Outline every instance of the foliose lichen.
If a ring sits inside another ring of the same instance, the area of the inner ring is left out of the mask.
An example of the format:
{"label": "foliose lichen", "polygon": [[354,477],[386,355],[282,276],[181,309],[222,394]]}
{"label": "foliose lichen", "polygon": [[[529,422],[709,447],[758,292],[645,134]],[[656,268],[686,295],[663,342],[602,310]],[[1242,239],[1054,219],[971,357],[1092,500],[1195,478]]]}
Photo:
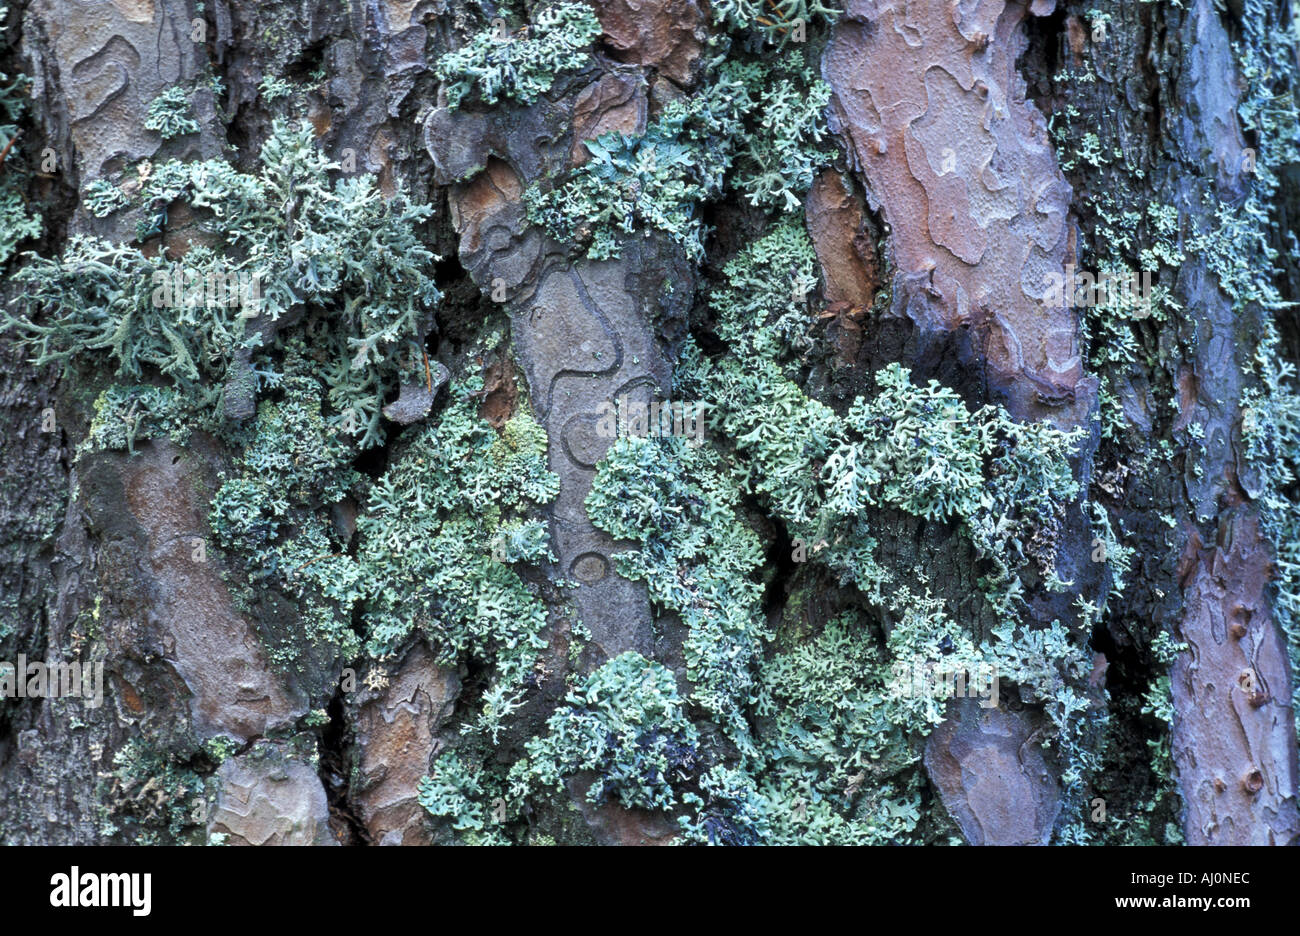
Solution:
{"label": "foliose lichen", "polygon": [[548,91],[558,74],[581,68],[588,60],[588,49],[600,33],[600,24],[592,8],[584,3],[561,2],[538,11],[534,22],[512,32],[503,20],[474,35],[465,46],[442,56],[434,66],[435,75],[444,83],[449,107],[456,110],[471,94],[491,106],[504,96],[528,105]]}
{"label": "foliose lichen", "polygon": [[200,128],[192,116],[188,95],[184,88],[172,85],[150,103],[143,125],[147,129],[155,131],[165,140],[199,132]]}

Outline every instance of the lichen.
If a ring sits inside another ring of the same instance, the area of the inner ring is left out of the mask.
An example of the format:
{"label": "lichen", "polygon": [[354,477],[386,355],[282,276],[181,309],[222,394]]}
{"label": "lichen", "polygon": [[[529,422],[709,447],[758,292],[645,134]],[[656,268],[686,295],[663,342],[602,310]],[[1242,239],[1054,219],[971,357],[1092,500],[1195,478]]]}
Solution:
{"label": "lichen", "polygon": [[[1088,667],[1081,640],[1058,622],[1036,631],[1020,622],[1021,573],[1053,571],[1055,548],[1050,536],[1032,548],[1034,536],[1053,529],[1079,491],[1069,460],[1081,433],[1017,422],[998,406],[973,407],[938,382],[916,385],[903,367],[890,363],[875,374],[875,391],[852,402],[843,416],[809,396],[787,374],[809,350],[814,319],[806,293],[815,285],[815,255],[798,220],[783,221],[728,263],[711,303],[717,332],[730,352],[710,359],[688,338],[675,373],[676,391],[708,401],[710,439],[698,446],[677,438],[619,438],[598,464],[586,507],[596,526],[639,547],[613,557],[620,574],[645,582],[655,605],[688,624],[685,648],[692,701],[725,731],[733,751],[724,762],[708,761],[682,797],[678,815],[686,842],[861,843],[925,841],[948,833],[923,814],[919,743],[944,718],[944,695],[898,691],[896,666],[905,661],[940,659],[971,672],[991,665],[1028,701],[1043,707],[1066,759],[1078,768],[1065,777],[1077,800],[1086,761],[1089,702],[1078,688]],[[881,565],[869,519],[878,508],[901,510],[933,524],[954,521],[992,568],[985,587],[1000,622],[986,641],[977,641],[913,571]],[[757,576],[766,559],[741,507],[747,494],[808,547],[808,556],[857,589],[862,603],[810,637],[774,654]],[[887,634],[869,622],[870,608],[894,621]]]}
{"label": "lichen", "polygon": [[[1241,208],[1220,210],[1217,230],[1202,233],[1199,245],[1240,315],[1260,310],[1262,332],[1254,359],[1254,382],[1242,394],[1241,434],[1246,459],[1260,480],[1251,495],[1260,508],[1262,530],[1274,547],[1276,575],[1272,585],[1274,617],[1286,636],[1292,674],[1300,672],[1300,511],[1295,486],[1300,477],[1300,401],[1295,362],[1286,360],[1276,318],[1295,307],[1280,294],[1273,275],[1280,265],[1275,243],[1286,243],[1292,256],[1300,253],[1294,230],[1286,230],[1270,209],[1279,191],[1281,178],[1300,158],[1300,106],[1295,99],[1299,83],[1293,51],[1300,32],[1300,22],[1291,14],[1285,26],[1276,21],[1273,8],[1256,0],[1248,0],[1242,20],[1243,39],[1236,49],[1247,88],[1237,111],[1244,126],[1257,128],[1259,150],[1254,159],[1249,195]],[[1300,680],[1293,679],[1292,705],[1300,731]]]}
{"label": "lichen", "polygon": [[434,66],[435,75],[444,83],[449,107],[455,110],[472,94],[490,106],[505,96],[529,105],[548,91],[558,74],[581,68],[588,59],[587,49],[600,34],[600,24],[593,10],[584,3],[561,2],[537,12],[534,23],[513,31],[501,21],[476,34],[461,48],[443,55]]}
{"label": "lichen", "polygon": [[673,672],[635,652],[626,652],[609,661],[586,678],[548,719],[545,733],[527,744],[528,759],[511,772],[516,792],[523,792],[533,783],[560,790],[565,779],[587,771],[597,775],[587,792],[588,800],[596,805],[613,796],[626,808],[669,809],[678,803],[676,788],[693,773],[699,739],[695,727],[685,716]]}
{"label": "lichen", "polygon": [[729,30],[742,36],[748,32],[757,33],[764,42],[784,47],[788,41],[796,40],[795,31],[799,22],[803,24],[805,32],[815,19],[829,24],[834,22],[841,12],[816,0],[722,0],[710,5],[714,24],[724,25]]}
{"label": "lichen", "polygon": [[[74,236],[60,259],[34,256],[14,277],[26,286],[26,315],[3,314],[41,364],[102,351],[116,360],[119,374],[139,380],[145,367],[155,368],[198,405],[220,411],[227,397],[255,378],[255,391],[276,385],[275,361],[287,332],[268,326],[292,311],[306,313],[290,334],[305,334],[326,358],[320,364],[331,409],[330,422],[368,448],[383,442],[381,411],[385,393],[420,367],[417,348],[431,328],[432,311],[440,296],[432,277],[433,256],[418,233],[432,209],[397,194],[386,200],[370,175],[329,181],[329,173],[339,168],[322,154],[308,124],[279,120],[260,152],[261,171],[247,175],[218,160],[147,167],[138,205],[145,219],[142,234],[149,237],[165,228],[168,206],[181,198],[197,209],[221,247],[194,246],[178,260],[85,236]],[[253,357],[251,368],[235,367],[242,356]]]}
{"label": "lichen", "polygon": [[422,778],[418,786],[418,802],[432,816],[450,820],[450,826],[455,832],[468,833],[464,837],[468,844],[497,844],[502,840],[493,833],[484,798],[484,790],[479,778],[462,760],[456,751],[448,751],[438,756],[431,767],[429,774]]}
{"label": "lichen", "polygon": [[[41,218],[30,210],[25,193],[24,173],[20,171],[19,148],[16,144],[20,132],[18,123],[24,113],[26,92],[32,81],[24,74],[13,76],[0,72],[0,265],[5,264],[14,254],[19,243],[30,238],[39,237],[43,229]],[[6,21],[9,14],[8,5],[0,4],[0,22]],[[8,36],[0,40],[0,48],[9,48]]]}
{"label": "lichen", "polygon": [[[234,475],[227,477],[215,496],[210,520],[219,545],[242,557],[250,584],[280,588],[295,598],[305,627],[297,642],[329,647],[343,660],[365,651],[378,659],[394,654],[416,633],[428,641],[445,665],[454,665],[466,653],[496,667],[496,677],[484,695],[480,728],[496,731],[515,706],[544,642],[540,635],[547,622],[544,606],[517,575],[514,565],[549,559],[549,533],[530,513],[548,503],[558,491],[558,480],[546,466],[546,434],[525,410],[518,413],[498,432],[476,412],[482,378],[452,385],[453,403],[406,444],[385,473],[372,483],[350,466],[358,447],[326,423],[320,412],[321,381],[309,375],[304,347],[292,347],[280,399],[264,402]],[[330,518],[332,508],[347,499],[364,507],[356,521],[356,542]],[[365,648],[351,625],[355,614],[359,618]]]}
{"label": "lichen", "polygon": [[770,67],[730,60],[721,63],[708,86],[690,98],[673,100],[641,136],[612,132],[585,143],[591,158],[563,179],[529,188],[524,197],[530,221],[546,227],[557,239],[581,246],[593,260],[620,256],[619,240],[636,232],[660,231],[682,246],[693,260],[703,260],[705,233],[699,206],[731,189],[757,207],[790,212],[800,208],[799,195],[810,189],[816,169],[830,159],[830,150],[819,147],[827,133],[823,115],[831,91],[804,63],[802,53],[796,51]]}
{"label": "lichen", "polygon": [[738,517],[740,490],[715,452],[678,437],[630,438],[618,439],[599,464],[585,506],[595,525],[617,538],[640,542],[642,549],[616,553],[612,559],[621,575],[646,583],[652,601],[680,615],[690,632],[685,642],[686,673],[693,686],[692,701],[718,721],[742,749],[751,748],[743,710],[753,697],[752,673],[765,631],[756,574],[764,559],[759,539]]}
{"label": "lichen", "polygon": [[[451,662],[465,652],[496,664],[497,678],[485,694],[480,727],[495,732],[517,704],[520,687],[531,677],[547,621],[545,608],[508,563],[546,558],[550,546],[537,524],[523,524],[527,514],[549,503],[558,492],[558,479],[546,466],[546,433],[522,407],[499,433],[476,412],[482,378],[474,377],[452,388],[454,401],[437,422],[425,428],[369,491],[366,511],[357,523],[361,540],[357,555],[364,588],[363,614],[370,652],[379,655],[394,651],[412,632],[421,632],[441,656]],[[529,548],[521,554],[501,554],[501,541],[526,528]]]}
{"label": "lichen", "polygon": [[198,420],[188,401],[173,388],[150,385],[113,385],[100,394],[94,405],[94,414],[82,450],[124,450],[134,454],[136,441],[165,436],[178,445],[185,446]]}
{"label": "lichen", "polygon": [[102,830],[106,836],[129,831],[130,841],[140,844],[177,844],[193,840],[206,822],[206,779],[197,770],[211,770],[204,752],[173,752],[154,749],[139,738],[131,738],[113,755],[113,769],[102,776],[100,785],[103,817]]}
{"label": "lichen", "polygon": [[356,448],[338,434],[328,430],[320,411],[321,382],[306,375],[301,346],[292,348],[280,399],[263,401],[249,439],[231,472],[214,494],[209,521],[218,545],[238,557],[252,586],[280,588],[295,598],[304,629],[284,646],[271,648],[273,661],[287,668],[296,664],[302,646],[328,647],[344,660],[357,656],[361,645],[350,624],[351,608],[362,596],[359,570],[347,551],[347,537],[329,520],[328,509],[362,488],[362,477],[349,466]]}
{"label": "lichen", "polygon": [[200,132],[200,127],[192,117],[188,95],[184,88],[172,85],[150,103],[143,125],[146,129],[158,132],[164,140]]}
{"label": "lichen", "polygon": [[88,211],[97,218],[103,218],[129,205],[129,199],[119,188],[106,179],[101,178],[95,180],[86,186],[83,195],[83,203]]}
{"label": "lichen", "polygon": [[[1033,562],[1037,572],[1050,577],[1054,563],[1054,532],[1066,506],[1079,492],[1068,460],[1083,431],[1065,432],[1044,423],[1020,424],[999,406],[987,405],[971,411],[956,393],[933,382],[917,387],[900,365],[890,364],[875,375],[876,395],[859,398],[842,418],[804,392],[783,374],[780,361],[799,346],[792,341],[812,323],[800,292],[813,256],[801,228],[789,221],[742,252],[726,268],[727,283],[715,301],[718,334],[731,340],[734,356],[711,361],[689,352],[685,382],[716,402],[709,423],[751,460],[747,479],[755,492],[767,496],[779,516],[807,542],[854,540],[858,535],[849,529],[867,508],[889,505],[926,520],[958,519],[967,538],[993,566],[985,591],[1001,613],[1011,615],[1019,588],[1018,572]],[[778,268],[765,262],[775,249],[793,262]],[[1040,546],[1030,545],[1035,533],[1044,533]],[[865,585],[871,574],[855,575]],[[803,240],[802,250],[788,242]]]}

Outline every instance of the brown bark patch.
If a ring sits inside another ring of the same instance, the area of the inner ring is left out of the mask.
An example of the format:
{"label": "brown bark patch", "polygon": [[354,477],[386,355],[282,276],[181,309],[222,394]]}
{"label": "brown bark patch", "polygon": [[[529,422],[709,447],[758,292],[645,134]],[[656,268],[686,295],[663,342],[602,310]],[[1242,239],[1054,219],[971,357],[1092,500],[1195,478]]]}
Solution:
{"label": "brown bark patch", "polygon": [[619,61],[642,66],[652,66],[679,85],[689,84],[700,60],[705,31],[704,15],[696,0],[594,0],[593,5],[601,24],[605,39]]}
{"label": "brown bark patch", "polygon": [[880,285],[880,276],[875,251],[875,240],[869,230],[864,204],[847,178],[832,168],[819,175],[809,193],[806,203],[806,222],[820,265],[828,307],[822,317],[830,320],[828,335],[837,350],[836,360],[841,366],[851,364],[857,357],[862,341],[862,321],[873,302]]}
{"label": "brown bark patch", "polygon": [[1173,699],[1172,750],[1175,774],[1186,807],[1185,828],[1188,844],[1288,844],[1300,837],[1300,814],[1297,810],[1296,741],[1284,642],[1273,620],[1267,592],[1273,561],[1252,512],[1239,508],[1222,519],[1217,544],[1207,548],[1193,544],[1184,557],[1184,613],[1178,636],[1190,646],[1174,663],[1170,675]]}
{"label": "brown bark patch", "polygon": [[1041,113],[1029,102],[1015,62],[1028,45],[1021,26],[1028,12],[1024,3],[987,0],[956,6],[946,0],[857,0],[850,2],[823,60],[823,73],[834,90],[830,123],[847,142],[854,167],[864,179],[869,200],[890,227],[889,249],[895,270],[894,313],[909,317],[924,329],[952,330],[973,323],[987,336],[986,352],[992,384],[1007,396],[1007,406],[1018,419],[1050,417],[1060,425],[1079,425],[1085,418],[1095,394],[1095,381],[1084,377],[1077,342],[1077,315],[1067,303],[1070,289],[1051,290],[1055,276],[1064,287],[1071,188],[1060,172]]}
{"label": "brown bark patch", "polygon": [[629,135],[639,134],[646,129],[647,101],[644,83],[632,76],[610,74],[584,89],[576,100],[573,113],[574,141],[568,158],[571,166],[579,166],[590,160],[590,154],[584,143],[606,133],[616,131]]}
{"label": "brown bark patch", "polygon": [[508,357],[503,356],[487,365],[484,370],[484,396],[480,409],[480,415],[496,429],[501,429],[517,410],[518,395],[513,364]]}
{"label": "brown bark patch", "polygon": [[425,813],[417,798],[418,783],[428,772],[438,730],[452,714],[460,685],[456,670],[438,667],[429,651],[420,643],[412,648],[384,690],[382,696],[362,706],[356,723],[357,743],[360,753],[358,768],[359,788],[352,801],[373,842],[382,845],[419,845],[432,844]]}
{"label": "brown bark patch", "polygon": [[947,718],[932,734],[926,746],[925,766],[946,807],[972,845],[1047,845],[1060,807],[1057,784],[1043,759],[1031,713],[981,707],[981,700],[967,699],[951,703]]}
{"label": "brown bark patch", "polygon": [[147,578],[151,601],[150,616],[158,630],[164,659],[184,681],[191,693],[191,719],[200,738],[224,733],[243,741],[289,725],[307,709],[271,670],[253,624],[236,610],[214,557],[196,561],[193,543],[206,533],[207,502],[197,467],[175,446],[162,440],[146,443],[136,455],[114,458],[126,495],[126,505],[141,532],[139,567]]}

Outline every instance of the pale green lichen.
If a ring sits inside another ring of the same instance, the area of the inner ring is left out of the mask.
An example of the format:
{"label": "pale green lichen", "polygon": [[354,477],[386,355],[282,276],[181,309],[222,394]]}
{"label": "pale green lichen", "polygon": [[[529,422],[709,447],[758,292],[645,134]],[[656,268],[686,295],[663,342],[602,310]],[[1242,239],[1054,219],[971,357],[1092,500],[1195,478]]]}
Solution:
{"label": "pale green lichen", "polygon": [[[1276,575],[1272,588],[1274,616],[1286,636],[1292,673],[1300,672],[1300,508],[1297,504],[1296,484],[1300,477],[1300,401],[1295,362],[1285,359],[1276,317],[1292,310],[1296,303],[1284,301],[1273,276],[1280,260],[1274,237],[1287,245],[1292,256],[1300,253],[1294,230],[1284,230],[1269,208],[1280,190],[1280,177],[1300,160],[1300,108],[1295,97],[1300,86],[1293,52],[1300,30],[1294,7],[1285,25],[1277,21],[1275,9],[1257,0],[1247,0],[1242,40],[1236,50],[1247,88],[1237,111],[1244,125],[1256,128],[1260,147],[1251,164],[1251,189],[1245,204],[1235,210],[1224,207],[1219,213],[1217,230],[1203,233],[1199,245],[1240,315],[1258,310],[1263,328],[1254,361],[1254,383],[1243,392],[1241,430],[1247,460],[1255,476],[1249,494],[1259,504],[1263,530],[1274,547]],[[1292,704],[1300,731],[1300,679],[1293,679]]]}
{"label": "pale green lichen", "polygon": [[[434,259],[418,231],[432,211],[398,194],[386,200],[370,175],[329,181],[329,173],[339,168],[320,151],[309,125],[278,120],[260,153],[261,171],[247,175],[218,160],[192,163],[168,162],[151,169],[141,195],[142,235],[149,236],[164,229],[169,205],[185,198],[219,239],[221,247],[193,247],[178,261],[82,236],[73,237],[61,259],[31,258],[15,277],[26,286],[27,316],[4,315],[41,363],[102,351],[117,359],[119,374],[139,380],[143,367],[156,368],[200,406],[221,409],[234,360],[242,353],[254,356],[247,378],[256,377],[257,389],[273,386],[281,378],[272,364],[284,335],[261,326],[297,309],[306,313],[292,333],[305,335],[326,358],[319,369],[327,388],[331,424],[370,448],[384,439],[381,413],[385,393],[419,369],[417,348],[429,331],[439,294],[432,277]],[[209,284],[223,284],[215,301]],[[250,304],[248,285],[257,291]]]}
{"label": "pale green lichen", "polygon": [[511,772],[517,795],[534,783],[559,790],[565,779],[586,771],[596,775],[586,795],[596,805],[613,796],[626,808],[669,809],[679,802],[675,788],[691,777],[697,756],[698,732],[685,716],[673,672],[633,651],[614,658],[587,677],[548,719],[545,733],[527,744],[528,759]]}
{"label": "pale green lichen", "polygon": [[[539,634],[546,625],[545,609],[507,562],[546,558],[550,545],[543,529],[523,522],[527,513],[551,501],[558,491],[558,479],[546,466],[546,433],[522,408],[498,434],[476,411],[481,378],[453,387],[454,402],[436,423],[425,428],[370,491],[367,511],[357,524],[362,540],[358,555],[366,580],[365,617],[371,653],[392,652],[413,630],[422,633],[442,656],[452,661],[463,652],[496,662],[499,677],[485,697],[485,722],[495,725],[516,706],[515,692],[528,676],[540,650],[547,646]],[[520,555],[501,555],[501,538],[526,529],[530,548]]]}
{"label": "pale green lichen", "polygon": [[[293,595],[312,638],[347,660],[363,649],[351,627],[355,610],[362,624],[366,651],[377,658],[395,653],[415,634],[423,637],[446,666],[467,654],[496,667],[496,677],[484,695],[480,727],[495,731],[512,710],[545,642],[540,635],[547,622],[544,606],[523,582],[511,564],[549,559],[549,536],[543,525],[526,515],[549,502],[558,491],[558,479],[546,466],[546,434],[525,410],[518,413],[498,432],[476,412],[481,377],[452,385],[453,404],[409,441],[380,478],[371,484],[349,466],[357,448],[325,423],[319,409],[321,389],[315,378],[297,375],[306,363],[298,347],[299,362],[288,361],[283,400],[262,403],[254,435],[240,459],[238,474],[227,479],[215,496],[211,522],[220,544],[244,557],[251,582],[273,585]],[[356,524],[356,547],[328,518],[330,507],[348,497],[366,505]]]}
{"label": "pale green lichen", "polygon": [[599,21],[591,8],[583,3],[561,2],[539,11],[533,23],[513,32],[503,21],[474,35],[465,46],[442,56],[434,66],[435,75],[444,83],[449,107],[456,110],[472,93],[487,104],[494,104],[504,96],[529,104],[548,91],[558,74],[581,68],[589,58],[588,49],[601,32]]}
{"label": "pale green lichen", "polygon": [[720,65],[708,86],[692,97],[670,102],[643,134],[632,136],[613,131],[585,144],[592,158],[551,187],[535,186],[524,193],[530,220],[547,228],[556,238],[579,245],[594,259],[620,256],[619,240],[637,232],[660,231],[682,246],[695,261],[703,258],[705,233],[699,210],[701,203],[720,196],[728,186],[756,206],[789,212],[800,208],[799,195],[810,189],[816,169],[830,159],[830,150],[818,148],[827,133],[822,115],[831,91],[804,63],[800,51],[773,66],[727,61]]}
{"label": "pale green lichen", "polygon": [[[790,41],[806,41],[807,31],[815,20],[830,24],[836,20],[841,11],[823,4],[820,0],[720,0],[710,6],[714,23],[740,34],[751,31],[761,36],[765,42],[784,47]],[[802,39],[798,30],[800,22],[803,26]]]}
{"label": "pale green lichen", "polygon": [[173,388],[151,385],[114,385],[101,393],[95,402],[94,413],[82,450],[124,450],[134,454],[136,441],[165,436],[178,445],[186,445],[197,420],[189,401]]}
{"label": "pale green lichen", "polygon": [[103,218],[129,205],[129,200],[121,190],[106,179],[100,178],[87,185],[83,193],[83,203],[88,211],[97,218]]}
{"label": "pale green lichen", "polygon": [[[1021,626],[1018,599],[1026,569],[1040,575],[1055,561],[1051,536],[1038,549],[1027,544],[1059,523],[1065,506],[1079,494],[1069,460],[1080,434],[1013,420],[999,406],[970,407],[953,391],[934,382],[918,386],[900,365],[888,365],[875,375],[876,391],[856,400],[843,416],[808,396],[786,373],[812,346],[813,315],[806,294],[815,281],[815,256],[799,221],[780,223],[729,263],[712,300],[718,334],[729,342],[730,354],[710,360],[688,339],[675,376],[676,392],[710,401],[710,427],[732,453],[674,438],[617,440],[599,464],[586,505],[595,525],[640,547],[614,556],[620,573],[646,583],[653,602],[689,625],[684,647],[694,702],[725,730],[737,760],[710,764],[684,795],[678,812],[686,840],[703,842],[868,843],[923,841],[947,833],[923,815],[918,741],[943,719],[946,695],[897,691],[899,662],[939,659],[972,672],[991,665],[1025,700],[1044,708],[1068,767],[1064,783],[1075,800],[1088,769],[1089,701],[1079,689],[1089,661],[1079,638],[1059,623],[1037,631]],[[864,601],[894,622],[887,635],[858,611],[844,615],[811,638],[773,655],[757,574],[766,559],[741,510],[746,492],[808,545],[808,555],[857,587]],[[869,525],[873,509],[902,510],[928,522],[955,521],[992,568],[985,587],[1000,621],[987,640],[977,642],[913,571],[880,565]]]}
{"label": "pale green lichen", "polygon": [[295,86],[282,78],[266,74],[258,86],[258,90],[261,97],[268,103],[284,98],[291,97],[295,92]]}
{"label": "pale green lichen", "polygon": [[679,614],[690,631],[683,647],[687,675],[693,685],[692,701],[716,719],[743,750],[750,747],[743,710],[753,697],[752,673],[766,629],[762,618],[761,589],[754,578],[764,559],[758,537],[737,518],[740,490],[713,450],[676,437],[618,439],[599,464],[585,506],[595,525],[617,538],[641,542],[642,549],[618,552],[613,558],[619,572],[632,580],[644,581],[654,602]]}
{"label": "pale green lichen", "polygon": [[[735,357],[710,362],[688,351],[685,384],[716,402],[710,423],[751,460],[747,480],[755,492],[767,496],[778,515],[808,542],[856,538],[847,528],[869,507],[892,506],[927,520],[957,519],[979,554],[993,564],[985,590],[1001,614],[1012,615],[1020,588],[1019,571],[1032,565],[1045,578],[1053,572],[1055,533],[1066,506],[1079,492],[1068,460],[1083,431],[1063,432],[1045,423],[1019,424],[999,406],[969,407],[952,391],[934,382],[918,387],[898,364],[888,365],[874,376],[878,393],[857,399],[843,419],[804,393],[784,375],[778,360],[798,348],[795,338],[811,324],[811,315],[800,295],[801,266],[810,267],[813,259],[801,227],[790,221],[744,250],[725,270],[729,285],[717,293],[718,333],[732,342]],[[776,250],[791,258],[791,266],[774,267],[764,260]]]}
{"label": "pale green lichen", "polygon": [[125,829],[131,833],[131,841],[138,844],[174,844],[191,839],[200,832],[206,818],[205,779],[196,770],[196,756],[152,748],[139,738],[130,738],[113,756],[113,769],[100,775],[102,833],[111,836]]}
{"label": "pale green lichen", "polygon": [[[294,597],[303,625],[302,644],[327,648],[343,660],[357,656],[361,644],[350,625],[350,610],[362,593],[359,569],[347,554],[347,539],[328,519],[328,508],[361,489],[362,477],[349,466],[356,449],[337,434],[329,431],[319,409],[322,390],[319,381],[307,375],[301,347],[296,347],[286,363],[292,373],[282,383],[283,397],[262,403],[251,436],[236,464],[234,476],[226,478],[215,494],[209,520],[218,545],[240,557],[252,586],[280,588]],[[297,637],[271,649],[272,658],[283,667],[298,663]]]}
{"label": "pale green lichen", "polygon": [[504,843],[491,826],[488,805],[484,802],[485,792],[478,775],[465,764],[456,751],[448,751],[436,757],[428,775],[422,778],[418,786],[418,802],[432,816],[450,820],[450,826],[455,832],[462,833],[467,844],[487,845]]}
{"label": "pale green lichen", "polygon": [[[0,150],[3,154],[0,167],[0,264],[6,263],[15,252],[18,244],[27,239],[41,236],[43,226],[39,217],[30,211],[25,194],[24,174],[19,171],[18,123],[25,108],[26,92],[32,81],[25,75],[10,76],[0,71]],[[0,22],[8,18],[8,5],[0,5]],[[0,45],[7,47],[10,43],[0,38]]]}
{"label": "pale green lichen", "polygon": [[[170,281],[175,267],[161,257],[148,257],[135,248],[116,246],[102,239],[78,235],[71,239],[61,258],[51,260],[35,257],[15,274],[15,280],[26,285],[26,303],[46,313],[40,321],[4,313],[9,324],[18,328],[23,343],[35,350],[35,364],[66,361],[76,356],[99,351],[117,361],[117,375],[140,380],[146,368],[157,370],[181,390],[211,404],[215,400],[216,388],[200,388],[201,369],[215,376],[224,373],[224,363],[246,339],[246,324],[235,307],[167,306],[153,302],[157,276]],[[205,272],[220,262],[216,254],[205,247],[187,258],[187,269]]]}
{"label": "pale green lichen", "polygon": [[188,95],[184,89],[178,86],[171,86],[150,103],[143,125],[147,129],[158,132],[164,140],[199,132],[200,128],[197,122],[192,118]]}

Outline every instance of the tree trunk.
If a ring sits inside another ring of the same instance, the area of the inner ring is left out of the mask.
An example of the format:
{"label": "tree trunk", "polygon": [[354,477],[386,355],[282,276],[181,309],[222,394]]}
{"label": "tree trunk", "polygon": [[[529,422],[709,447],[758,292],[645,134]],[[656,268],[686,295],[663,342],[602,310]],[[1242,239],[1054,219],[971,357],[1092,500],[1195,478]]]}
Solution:
{"label": "tree trunk", "polygon": [[[1297,35],[1290,0],[1167,3],[853,0],[837,11],[815,0],[378,4],[11,1],[0,59],[0,210],[17,232],[5,253],[0,534],[0,660],[103,665],[103,704],[43,691],[0,700],[0,842],[15,843],[441,844],[652,843],[1288,844],[1300,839],[1294,667],[1300,660],[1300,403],[1296,388]],[[239,304],[212,303],[211,271],[241,288]]]}

